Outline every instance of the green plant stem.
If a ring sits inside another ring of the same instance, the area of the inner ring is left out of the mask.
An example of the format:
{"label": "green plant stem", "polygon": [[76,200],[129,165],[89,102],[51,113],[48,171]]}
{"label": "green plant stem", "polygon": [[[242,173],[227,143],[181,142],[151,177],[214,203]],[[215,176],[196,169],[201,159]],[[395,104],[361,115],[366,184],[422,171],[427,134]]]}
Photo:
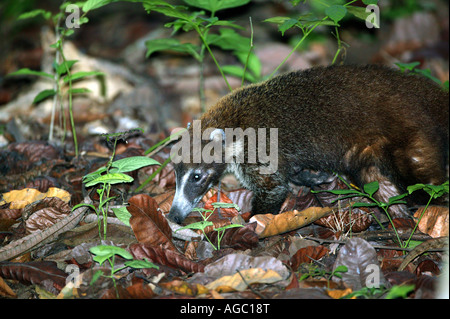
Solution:
{"label": "green plant stem", "polygon": [[161,172],[161,171],[171,160],[170,156],[163,164],[161,164],[159,168],[154,172],[138,187],[134,190],[134,193],[137,193],[141,191],[157,174]]}
{"label": "green plant stem", "polygon": [[251,30],[250,45],[249,51],[246,58],[246,62],[244,66],[244,69],[241,82],[241,87],[244,85],[245,77],[251,53],[252,53],[254,45],[253,44],[253,36],[254,32],[253,31],[252,19],[253,18],[249,17],[250,29]]}
{"label": "green plant stem", "polygon": [[406,242],[404,246],[404,247],[408,247],[409,244],[412,238],[412,237],[416,230],[424,214],[431,202],[434,197],[435,193],[436,192],[433,192],[430,197],[418,220],[413,229],[410,235],[410,236]]}
{"label": "green plant stem", "polygon": [[327,16],[322,19],[322,20],[318,22],[305,33],[304,34],[303,36],[295,46],[290,52],[284,59],[275,69],[270,75],[269,78],[272,78],[277,72],[285,63],[290,57],[298,48],[309,35],[311,32],[325,20],[329,17]]}
{"label": "green plant stem", "polygon": [[200,29],[197,25],[193,25],[194,28],[199,35],[204,45],[212,58],[216,66],[220,72],[230,92],[233,90],[226,77],[223,71],[215,57],[204,36],[204,35]]}

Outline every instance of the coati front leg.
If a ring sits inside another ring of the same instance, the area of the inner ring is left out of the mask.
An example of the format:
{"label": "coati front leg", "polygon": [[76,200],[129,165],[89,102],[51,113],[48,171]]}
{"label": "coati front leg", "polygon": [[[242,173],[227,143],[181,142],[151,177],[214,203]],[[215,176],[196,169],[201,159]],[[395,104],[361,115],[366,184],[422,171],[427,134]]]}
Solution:
{"label": "coati front leg", "polygon": [[[278,214],[290,190],[287,179],[283,175],[278,172],[271,174],[245,174],[247,178],[244,183],[247,188],[253,191],[254,196],[252,200],[252,215],[259,214],[268,214],[266,213]],[[247,170],[253,171],[259,168],[255,167],[247,168]]]}

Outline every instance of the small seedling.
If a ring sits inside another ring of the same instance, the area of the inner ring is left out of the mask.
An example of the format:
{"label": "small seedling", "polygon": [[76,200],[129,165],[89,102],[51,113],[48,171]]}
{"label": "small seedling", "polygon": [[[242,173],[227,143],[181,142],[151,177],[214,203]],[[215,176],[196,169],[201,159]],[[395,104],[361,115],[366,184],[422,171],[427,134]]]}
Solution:
{"label": "small seedling", "polygon": [[201,230],[208,242],[212,245],[215,250],[220,250],[220,242],[224,235],[225,231],[230,228],[243,227],[243,225],[238,224],[234,224],[226,225],[222,227],[213,230],[219,233],[217,238],[218,242],[217,247],[212,243],[206,235],[205,230],[208,226],[212,226],[214,225],[211,221],[207,221],[212,214],[217,208],[236,208],[239,212],[239,208],[236,204],[230,203],[223,203],[217,202],[213,204],[214,210],[210,210],[202,208],[194,208],[193,211],[199,212],[203,220],[202,221],[193,223],[180,228],[175,231],[178,231],[184,229]]}

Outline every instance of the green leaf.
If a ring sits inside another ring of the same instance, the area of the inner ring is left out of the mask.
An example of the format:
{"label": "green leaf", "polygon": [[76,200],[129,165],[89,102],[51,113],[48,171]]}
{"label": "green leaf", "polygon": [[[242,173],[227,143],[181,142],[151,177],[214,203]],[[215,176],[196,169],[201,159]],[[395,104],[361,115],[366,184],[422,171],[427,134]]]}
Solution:
{"label": "green leaf", "polygon": [[378,4],[378,0],[362,0],[362,2],[366,5],[376,5]]}
{"label": "green leaf", "polygon": [[348,7],[347,5],[347,11],[354,16],[360,19],[365,21],[371,13],[372,12],[366,12],[366,8],[364,7],[358,7],[349,5]]}
{"label": "green leaf", "polygon": [[[262,65],[261,61],[255,53],[251,52],[248,60],[247,69],[248,70],[258,79],[260,79],[262,71]],[[247,64],[247,59],[248,53],[242,51],[240,52],[234,52],[234,55],[236,55],[241,63],[245,65],[246,62]]]}
{"label": "green leaf", "polygon": [[86,88],[73,88],[70,90],[68,90],[69,93],[74,94],[82,94],[91,93],[92,91]]}
{"label": "green leaf", "polygon": [[132,182],[134,179],[130,176],[125,174],[119,173],[110,173],[98,177],[91,181],[87,183],[86,183],[85,187],[88,187],[93,186],[97,184],[102,183],[114,184]]}
{"label": "green leaf", "polygon": [[137,269],[154,268],[159,269],[159,266],[156,265],[149,261],[145,260],[134,260],[130,261],[124,262],[125,266],[130,267]]}
{"label": "green leaf", "polygon": [[237,224],[228,224],[230,225],[226,225],[215,229],[214,230],[218,232],[223,231],[227,229],[232,228],[244,227],[243,225]]}
{"label": "green leaf", "polygon": [[8,74],[8,76],[17,75],[32,75],[46,77],[52,79],[54,78],[53,75],[45,72],[39,71],[30,70],[29,68],[24,68],[19,70]]}
{"label": "green leaf", "polygon": [[113,212],[118,219],[125,224],[125,225],[130,226],[129,219],[130,221],[131,216],[126,207],[127,206],[121,206],[123,207],[116,208],[112,208]]}
{"label": "green leaf", "polygon": [[72,76],[68,76],[64,77],[64,82],[67,83],[69,82],[69,78],[72,81],[78,80],[83,78],[91,76],[95,76],[104,75],[104,73],[103,72],[95,71],[79,71],[81,72],[77,72],[70,75]]}
{"label": "green leaf", "polygon": [[[226,65],[222,67],[222,71],[226,74],[239,78],[243,78],[242,77],[244,74],[244,68],[239,66],[233,65]],[[254,83],[258,82],[258,79],[248,72],[246,72],[245,77],[246,80],[250,82]]]}
{"label": "green leaf", "polygon": [[101,264],[108,259],[115,255],[118,255],[126,259],[133,259],[133,256],[126,250],[122,248],[114,246],[104,245],[98,245],[100,246],[95,246],[90,248],[90,252],[95,255],[96,255],[93,259],[97,262]]}
{"label": "green leaf", "polygon": [[107,171],[107,168],[104,166],[102,166],[95,171],[88,174],[83,177],[83,183],[87,183],[101,176],[101,174]]}
{"label": "green leaf", "polygon": [[368,183],[364,185],[364,191],[371,196],[379,189],[379,185],[378,181],[373,181],[375,182]]}
{"label": "green leaf", "polygon": [[[54,66],[55,69],[58,74],[58,75],[62,75],[68,72],[77,61],[78,63],[78,60],[67,60],[66,63],[62,62],[62,63],[56,66]],[[67,68],[66,66],[67,63]]]}
{"label": "green leaf", "polygon": [[250,45],[250,39],[246,37],[239,35],[236,31],[232,29],[228,29],[224,28],[219,30],[219,34],[209,34],[207,38],[207,43],[210,45],[214,45],[219,47],[224,50],[230,50],[237,51],[248,52]]}
{"label": "green leaf", "polygon": [[210,221],[199,221],[201,222],[196,222],[185,226],[178,229],[175,231],[179,231],[183,229],[197,229],[202,230],[209,226],[213,226],[213,223]]}
{"label": "green leaf", "polygon": [[114,2],[111,0],[89,0],[85,2],[82,8],[83,11],[86,12],[99,8],[103,6],[112,2]]}
{"label": "green leaf", "polygon": [[158,39],[150,40],[145,42],[147,49],[146,57],[148,57],[155,52],[165,50],[170,50],[178,52],[187,53],[191,55],[200,62],[201,58],[199,52],[200,48],[190,43],[182,43],[178,40],[173,38],[169,38],[167,39]]}
{"label": "green leaf", "polygon": [[26,12],[19,15],[18,20],[26,19],[35,17],[39,15],[41,15],[47,20],[51,18],[52,13],[48,11],[41,9],[37,9],[29,12]]}
{"label": "green leaf", "polygon": [[126,158],[125,158],[112,162],[111,166],[117,169],[113,170],[112,168],[110,171],[112,173],[123,173],[133,171],[146,166],[153,165],[160,165],[160,163],[154,159],[143,156],[134,156]]}
{"label": "green leaf", "polygon": [[335,23],[337,23],[344,18],[347,12],[347,8],[341,5],[333,5],[328,7],[325,10],[325,14],[329,16]]}
{"label": "green leaf", "polygon": [[401,72],[409,71],[413,71],[416,67],[420,65],[420,62],[419,62],[415,61],[417,62],[405,63],[401,63],[399,62],[393,63],[400,68]]}
{"label": "green leaf", "polygon": [[56,91],[52,89],[47,89],[49,90],[44,90],[37,94],[33,101],[34,104],[36,104],[44,100],[49,97],[53,96],[57,93]]}
{"label": "green leaf", "polygon": [[233,203],[215,202],[211,205],[215,208],[233,208],[237,210],[238,211],[240,211],[240,207],[237,204]]}
{"label": "green leaf", "polygon": [[411,285],[396,285],[391,288],[385,298],[388,299],[392,299],[405,298],[415,289],[415,285],[413,284]]}
{"label": "green leaf", "polygon": [[184,0],[184,2],[191,6],[196,7],[207,10],[213,13],[217,12],[217,11],[235,7],[242,6],[250,2],[250,0]]}

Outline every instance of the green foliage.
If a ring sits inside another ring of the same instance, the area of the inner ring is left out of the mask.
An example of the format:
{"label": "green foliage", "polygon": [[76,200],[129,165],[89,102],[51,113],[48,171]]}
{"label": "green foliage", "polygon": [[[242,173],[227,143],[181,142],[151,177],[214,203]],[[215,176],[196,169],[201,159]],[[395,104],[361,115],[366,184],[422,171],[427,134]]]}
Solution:
{"label": "green foliage", "polygon": [[[96,190],[99,196],[99,204],[97,209],[92,205],[87,205],[96,211],[98,218],[99,237],[102,233],[100,214],[100,212],[104,220],[103,225],[103,238],[106,238],[107,228],[107,214],[110,201],[116,197],[109,197],[112,184],[129,183],[134,181],[133,177],[125,173],[133,171],[149,165],[160,165],[160,163],[153,159],[143,156],[135,156],[122,159],[115,161],[111,161],[114,157],[114,151],[113,153],[107,165],[99,168],[95,171],[88,174],[83,177],[83,182],[87,188],[98,185],[102,186]],[[127,219],[127,213],[120,210],[115,211],[116,216],[126,224],[129,224],[129,216]],[[117,141],[125,132],[118,134],[110,134],[110,138],[112,135],[115,139],[114,150]],[[74,206],[72,210],[87,204],[81,203],[81,204]]]}
{"label": "green foliage", "polygon": [[[441,185],[416,184],[408,187],[407,189],[409,193],[400,194],[389,198],[387,203],[379,201],[374,198],[374,194],[379,190],[379,185],[378,181],[368,183],[363,186],[363,191],[357,188],[353,187],[342,178],[340,179],[346,184],[349,189],[330,190],[318,191],[310,191],[313,193],[328,192],[337,195],[344,195],[333,201],[357,197],[361,197],[369,199],[370,203],[360,202],[352,203],[352,207],[378,207],[383,210],[388,218],[397,237],[398,242],[401,247],[409,247],[413,235],[422,217],[432,200],[449,193],[449,181],[447,181]],[[406,204],[406,201],[401,200],[413,192],[422,189],[430,195],[430,198],[415,226],[408,240],[404,243],[400,238],[398,232],[388,211],[388,208],[393,205]],[[383,230],[384,226],[378,221],[374,215],[372,215],[378,223]]]}
{"label": "green foliage", "polygon": [[407,71],[417,74],[419,74],[433,81],[442,86],[445,90],[449,91],[449,81],[442,82],[437,78],[432,75],[430,69],[421,69],[415,68],[420,65],[420,62],[413,62],[409,63],[393,63],[399,67],[400,71],[405,72],[409,72]]}
{"label": "green foliage", "polygon": [[[123,269],[129,267],[137,269],[144,268],[154,268],[158,269],[160,267],[147,260],[135,260],[130,252],[122,248],[115,246],[104,245],[94,246],[95,247],[90,248],[90,252],[94,255],[93,260],[101,265],[106,261],[108,261],[111,267],[110,275],[105,276],[112,280],[117,293],[116,281],[114,274]],[[115,256],[117,255],[127,260],[122,267],[116,268],[115,261]],[[93,277],[90,283],[91,286],[97,281],[100,276],[103,276],[103,273],[100,269]]]}
{"label": "green foliage", "polygon": [[[226,230],[230,228],[243,227],[243,225],[237,224],[231,224],[221,227],[213,229],[218,233],[217,240],[218,242],[217,247],[210,241],[205,232],[205,228],[215,225],[210,221],[208,219],[214,211],[218,208],[234,208],[240,211],[239,206],[233,203],[228,203],[216,202],[212,204],[215,210],[210,210],[202,208],[194,208],[193,211],[199,212],[203,220],[199,222],[192,223],[176,230],[177,232],[183,229],[187,229],[202,230],[203,234],[207,240],[212,246],[216,250],[220,250],[220,243],[223,237]],[[207,217],[206,216],[207,214],[211,214]]]}

